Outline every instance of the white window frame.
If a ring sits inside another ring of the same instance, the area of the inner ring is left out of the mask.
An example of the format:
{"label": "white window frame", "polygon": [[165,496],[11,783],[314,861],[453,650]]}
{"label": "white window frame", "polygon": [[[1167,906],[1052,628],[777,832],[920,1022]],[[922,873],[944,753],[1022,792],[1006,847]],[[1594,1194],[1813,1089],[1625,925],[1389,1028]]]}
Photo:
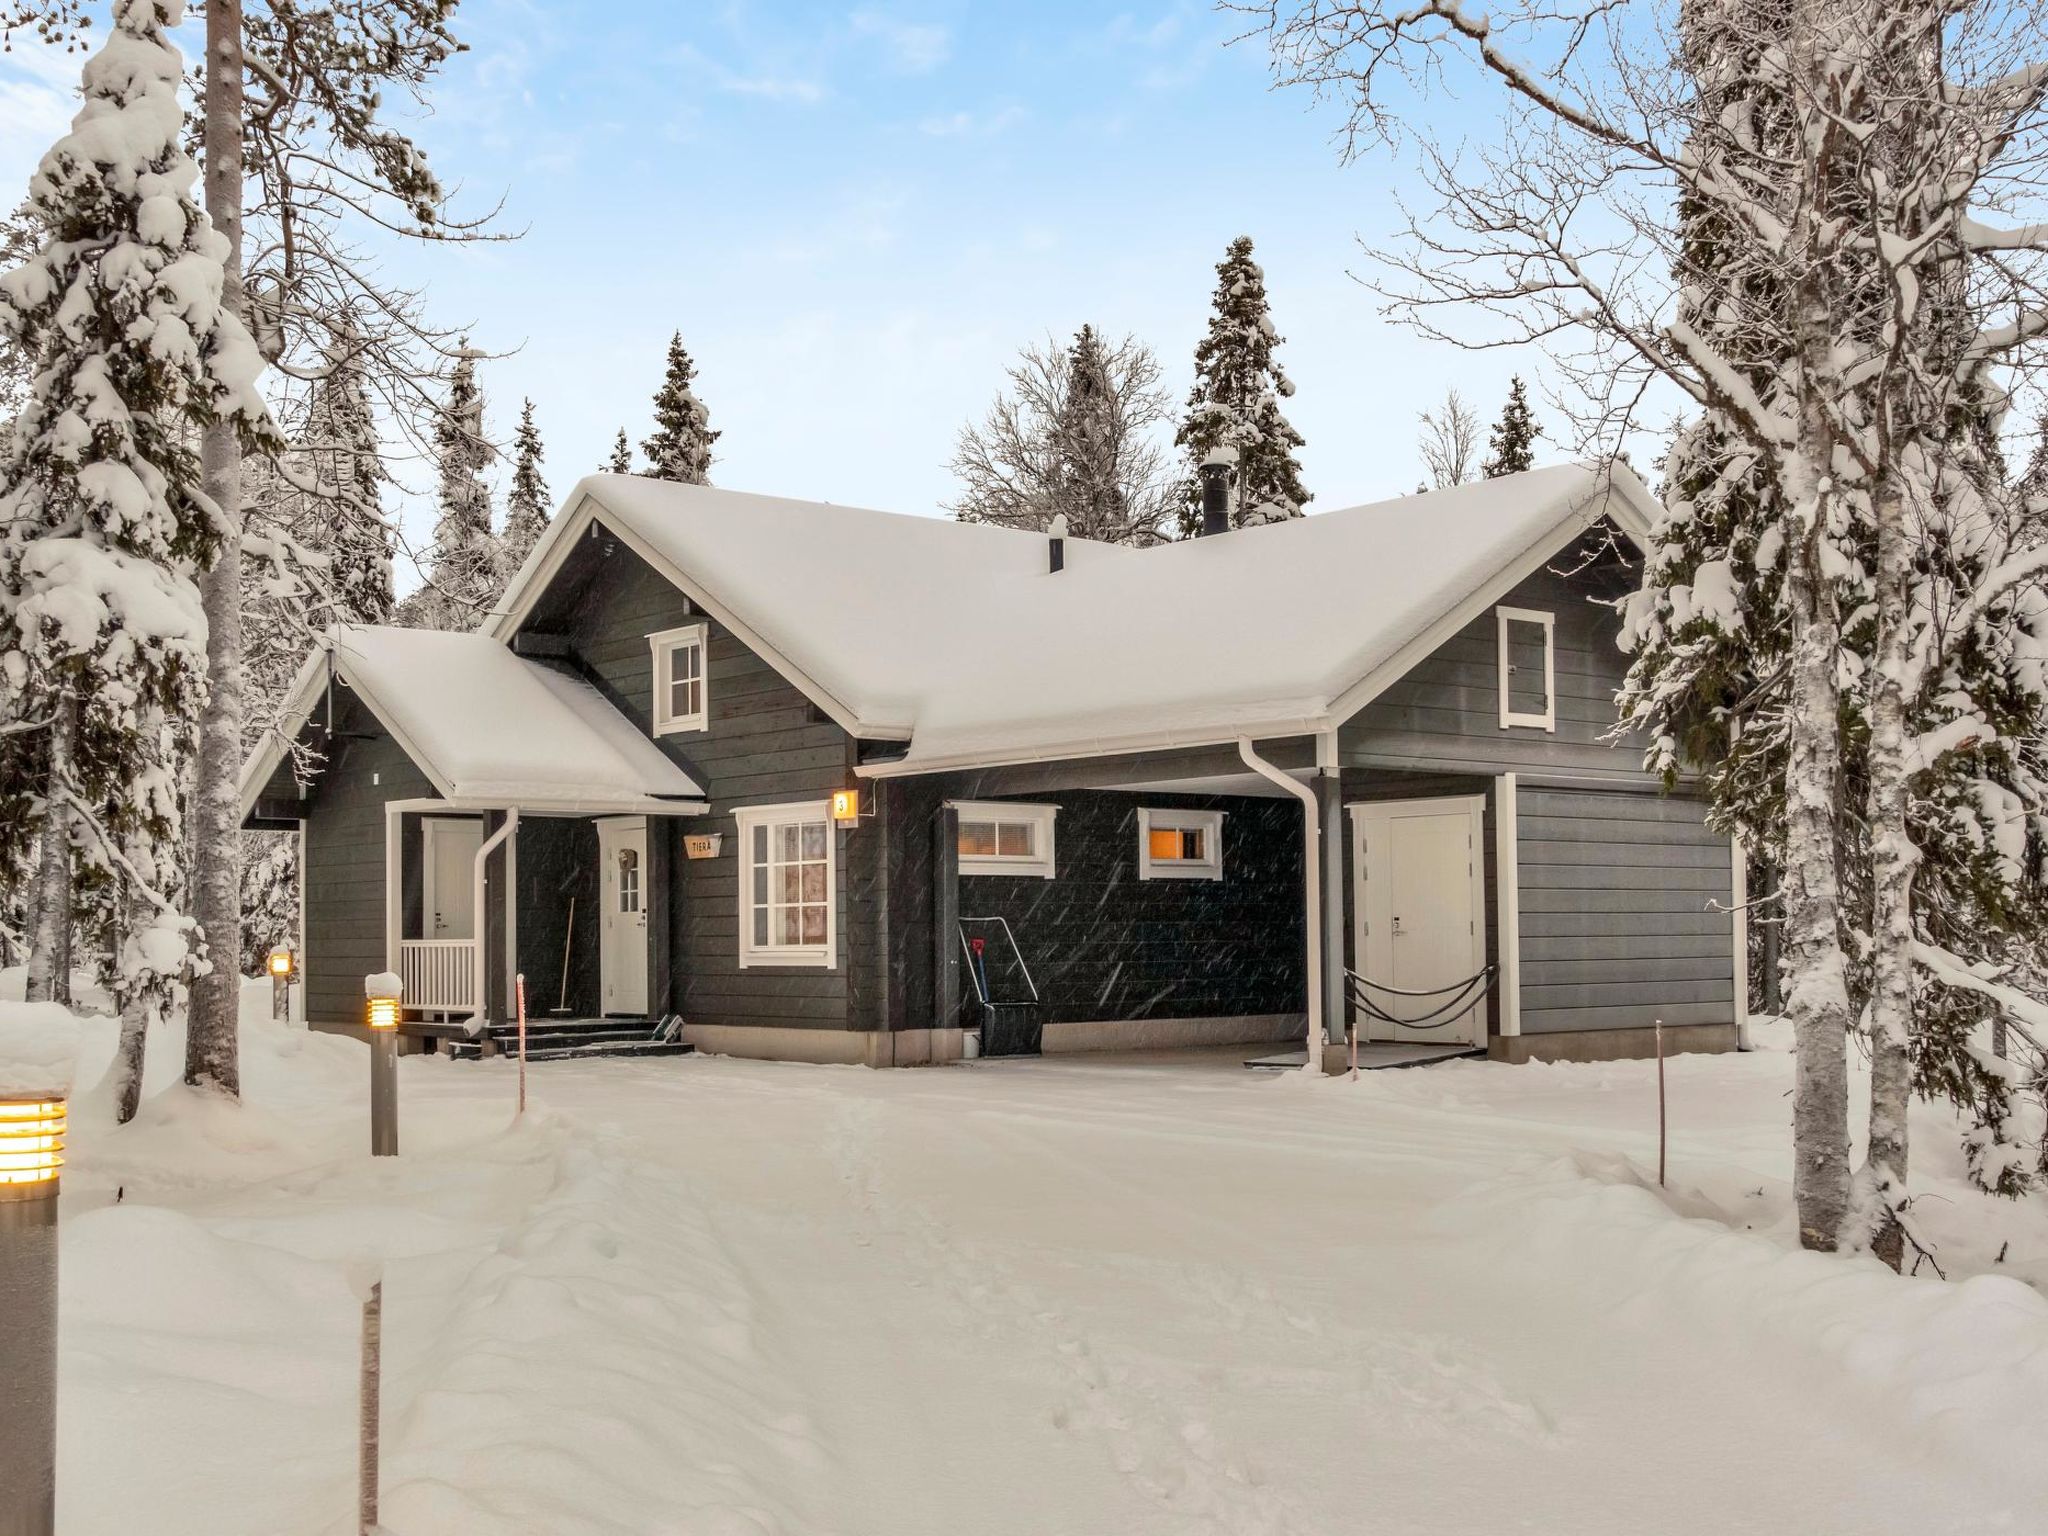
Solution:
{"label": "white window frame", "polygon": [[[1556,727],[1555,638],[1555,616],[1551,612],[1501,606],[1496,609],[1497,631],[1499,708],[1499,728],[1529,727],[1554,732]],[[1543,631],[1545,708],[1542,714],[1512,710],[1509,628],[1515,622],[1540,625]]]}
{"label": "white window frame", "polygon": [[[648,635],[653,665],[652,731],[655,736],[708,729],[708,626],[700,622]],[[672,661],[677,652],[694,646],[698,656],[698,708],[694,713],[679,716],[671,712],[673,693]]]}
{"label": "white window frame", "polygon": [[[737,849],[738,965],[742,968],[778,967],[837,968],[837,914],[836,855],[838,832],[831,819],[829,801],[813,801],[737,808]],[[772,838],[775,827],[816,821],[824,825],[826,837],[826,930],[823,944],[789,945],[776,943],[773,938],[765,945],[753,941],[753,830],[767,826]]]}
{"label": "white window frame", "polygon": [[[1140,807],[1138,811],[1138,878],[1142,881],[1172,879],[1222,880],[1223,876],[1222,825],[1225,813],[1220,810]],[[1151,832],[1155,829],[1198,830],[1204,832],[1207,857],[1200,861],[1182,860],[1155,861],[1151,852]]]}
{"label": "white window frame", "polygon": [[985,821],[1032,825],[1034,829],[1034,852],[1030,855],[956,855],[959,874],[1056,878],[1055,821],[1058,805],[999,802],[952,801],[947,804],[958,813],[958,822]]}

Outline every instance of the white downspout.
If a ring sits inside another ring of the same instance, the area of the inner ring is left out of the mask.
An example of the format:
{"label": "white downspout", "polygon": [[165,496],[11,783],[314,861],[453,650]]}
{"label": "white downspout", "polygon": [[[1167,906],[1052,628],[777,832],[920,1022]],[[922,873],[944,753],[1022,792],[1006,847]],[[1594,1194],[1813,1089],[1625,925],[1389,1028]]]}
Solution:
{"label": "white downspout", "polygon": [[473,860],[473,907],[476,944],[473,972],[476,1007],[466,1027],[471,1036],[480,1035],[487,1025],[487,939],[488,927],[485,904],[486,866],[489,855],[508,838],[518,825],[520,812],[514,807],[507,809],[504,822],[478,849]]}
{"label": "white downspout", "polygon": [[1237,737],[1240,755],[1246,765],[1302,802],[1304,813],[1304,861],[1307,944],[1307,1061],[1303,1070],[1314,1075],[1322,1073],[1323,1023],[1321,848],[1319,809],[1315,792],[1257,754],[1250,736]]}

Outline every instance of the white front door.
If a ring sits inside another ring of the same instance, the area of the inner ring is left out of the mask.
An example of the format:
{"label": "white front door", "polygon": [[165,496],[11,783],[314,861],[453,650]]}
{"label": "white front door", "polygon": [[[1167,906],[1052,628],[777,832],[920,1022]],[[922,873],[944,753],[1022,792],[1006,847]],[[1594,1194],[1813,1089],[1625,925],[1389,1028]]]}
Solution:
{"label": "white front door", "polygon": [[600,852],[602,1013],[645,1016],[648,1006],[648,942],[647,831],[645,818],[622,818],[599,821]]}
{"label": "white front door", "polygon": [[472,818],[423,817],[422,899],[422,937],[429,939],[470,940],[476,937],[474,875],[474,860],[483,839],[482,821]]}
{"label": "white front door", "polygon": [[1455,988],[1480,973],[1485,963],[1483,796],[1353,804],[1355,947],[1359,972],[1373,985],[1360,989],[1383,1012],[1402,1022],[1391,1023],[1360,1013],[1361,1038],[1417,1042],[1485,1044],[1487,1023],[1485,988],[1474,988],[1470,1006],[1447,1013],[1465,994]]}

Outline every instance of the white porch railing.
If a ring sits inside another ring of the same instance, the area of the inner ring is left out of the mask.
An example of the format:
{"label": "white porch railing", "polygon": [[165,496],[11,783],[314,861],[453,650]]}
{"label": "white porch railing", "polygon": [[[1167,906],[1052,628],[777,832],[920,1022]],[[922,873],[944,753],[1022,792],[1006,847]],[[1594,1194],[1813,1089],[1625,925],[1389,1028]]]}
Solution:
{"label": "white porch railing", "polygon": [[403,1004],[406,1009],[438,1012],[467,1013],[476,1009],[475,984],[477,941],[472,939],[407,940],[400,941],[400,975],[404,986]]}

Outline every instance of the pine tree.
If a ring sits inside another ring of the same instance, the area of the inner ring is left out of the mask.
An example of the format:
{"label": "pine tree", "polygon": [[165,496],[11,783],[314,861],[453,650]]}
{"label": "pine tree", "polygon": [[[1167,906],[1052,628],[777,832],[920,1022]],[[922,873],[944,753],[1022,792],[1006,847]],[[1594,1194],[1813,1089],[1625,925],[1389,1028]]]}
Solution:
{"label": "pine tree", "polygon": [[604,472],[622,475],[633,474],[631,449],[626,431],[622,426],[618,432],[609,460],[602,467]]}
{"label": "pine tree", "polygon": [[382,489],[389,482],[365,377],[343,336],[330,356],[329,371],[315,387],[299,451],[326,504],[308,531],[308,542],[328,555],[327,581],[335,622],[382,625],[391,621],[394,604],[392,585],[392,528],[382,505]]}
{"label": "pine tree", "polygon": [[1279,402],[1294,395],[1294,387],[1272,354],[1282,340],[1272,322],[1262,269],[1253,259],[1250,237],[1233,239],[1218,267],[1209,326],[1195,353],[1196,382],[1174,444],[1184,450],[1189,469],[1184,495],[1183,530],[1199,527],[1199,466],[1215,448],[1228,444],[1237,454],[1232,516],[1234,526],[1250,526],[1297,518],[1311,497],[1301,484],[1299,463],[1293,455],[1305,441],[1283,416]]}
{"label": "pine tree", "polygon": [[471,629],[486,612],[499,591],[499,558],[493,530],[491,492],[482,475],[495,453],[484,434],[484,400],[475,379],[476,353],[464,346],[434,433],[439,485],[437,500],[439,510],[423,586],[401,606],[402,621],[419,628]]}
{"label": "pine tree", "polygon": [[539,539],[549,521],[549,489],[540,469],[544,454],[534,417],[534,406],[530,398],[524,401],[514,446],[514,467],[507,505],[507,518],[501,541],[501,562],[505,581],[518,570]]}
{"label": "pine tree", "polygon": [[1528,470],[1534,467],[1534,446],[1539,431],[1528,402],[1523,382],[1518,374],[1511,379],[1509,396],[1500,419],[1491,430],[1488,456],[1481,466],[1484,478],[1495,478]]}
{"label": "pine tree", "polygon": [[655,433],[642,444],[650,477],[694,485],[708,485],[713,444],[721,434],[710,429],[708,410],[694,392],[695,367],[676,332],[669,345],[664,383],[654,398]]}
{"label": "pine tree", "polygon": [[[121,925],[113,988],[122,1015],[122,1061],[138,1063],[146,1025],[163,1013],[187,967],[195,934],[178,907],[184,850],[182,771],[206,685],[206,634],[196,575],[217,553],[222,531],[204,496],[194,438],[216,423],[231,428],[241,446],[273,451],[280,443],[256,385],[264,361],[223,298],[227,245],[191,196],[198,170],[183,147],[182,58],[165,33],[183,19],[182,0],[116,0],[107,41],[84,67],[84,101],[70,132],[43,157],[29,192],[42,237],[29,261],[0,280],[0,328],[35,364],[35,377],[0,465],[0,724],[27,727],[0,736],[0,801],[39,804],[44,857],[31,977],[48,995],[50,963],[71,907],[64,850],[76,853],[82,887],[104,886]],[[18,871],[25,819],[7,817],[0,861]]]}

